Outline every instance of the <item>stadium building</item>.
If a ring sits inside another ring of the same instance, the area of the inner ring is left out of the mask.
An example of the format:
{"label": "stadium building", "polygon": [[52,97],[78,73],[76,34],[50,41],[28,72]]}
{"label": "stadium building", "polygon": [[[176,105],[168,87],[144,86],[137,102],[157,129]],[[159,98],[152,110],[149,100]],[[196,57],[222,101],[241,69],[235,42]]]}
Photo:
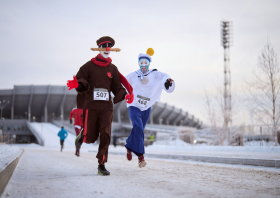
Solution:
{"label": "stadium building", "polygon": [[[66,130],[74,134],[73,126],[70,125],[69,120],[69,115],[71,111],[76,105],[76,96],[77,94],[75,90],[70,90],[70,92],[66,86],[55,86],[49,85],[45,86],[32,85],[28,86],[16,86],[12,89],[8,89],[0,90],[0,109],[1,111],[0,130],[2,141],[6,138],[17,143],[37,143],[43,145],[43,141],[40,136],[41,135],[30,127],[30,123],[35,122],[50,122],[58,126],[64,126]],[[157,102],[152,108],[149,120],[145,132],[145,136],[152,134],[156,135],[156,132],[171,133],[189,132],[202,127],[202,122],[182,109],[171,106],[166,103]],[[129,116],[129,112],[125,101],[123,101],[114,105],[112,129],[112,133],[119,137],[127,137],[132,129],[132,125]]]}

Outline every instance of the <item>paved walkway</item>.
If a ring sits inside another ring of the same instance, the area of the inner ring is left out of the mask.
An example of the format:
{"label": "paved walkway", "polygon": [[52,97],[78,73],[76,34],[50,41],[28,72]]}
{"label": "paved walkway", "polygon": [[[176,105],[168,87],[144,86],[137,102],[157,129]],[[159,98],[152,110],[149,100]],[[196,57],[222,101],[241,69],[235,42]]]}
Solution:
{"label": "paved walkway", "polygon": [[146,159],[147,163],[147,167],[140,169],[137,165],[137,160],[135,156],[131,162],[126,161],[123,156],[119,156],[109,155],[109,161],[105,167],[111,172],[110,176],[101,176],[97,175],[97,160],[95,157],[96,153],[89,153],[84,150],[79,158],[74,155],[73,151],[69,151],[59,152],[59,149],[55,149],[49,150],[41,148],[26,148],[1,198],[39,197],[37,198],[50,197],[68,198],[87,197],[276,197],[280,196],[280,169],[274,168],[263,168],[247,166],[239,166],[216,164],[192,162],[169,161],[165,160]]}

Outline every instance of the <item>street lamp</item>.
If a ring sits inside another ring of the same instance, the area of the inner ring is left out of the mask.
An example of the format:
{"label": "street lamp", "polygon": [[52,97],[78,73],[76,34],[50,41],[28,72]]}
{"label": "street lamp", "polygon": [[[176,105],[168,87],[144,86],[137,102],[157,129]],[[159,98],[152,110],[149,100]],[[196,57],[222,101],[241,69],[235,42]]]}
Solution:
{"label": "street lamp", "polygon": [[183,120],[180,120],[180,126],[184,125],[183,124]]}
{"label": "street lamp", "polygon": [[161,117],[159,120],[159,124],[162,125],[163,119]]}
{"label": "street lamp", "polygon": [[5,107],[9,104],[9,102],[8,100],[6,104],[5,100],[1,101],[0,100],[0,104],[1,114],[0,119],[2,119],[2,112]]}

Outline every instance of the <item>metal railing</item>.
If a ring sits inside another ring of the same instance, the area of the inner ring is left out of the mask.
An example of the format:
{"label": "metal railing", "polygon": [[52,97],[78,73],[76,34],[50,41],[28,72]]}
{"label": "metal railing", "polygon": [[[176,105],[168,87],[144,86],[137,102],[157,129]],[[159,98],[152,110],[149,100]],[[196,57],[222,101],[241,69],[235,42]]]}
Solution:
{"label": "metal railing", "polygon": [[15,139],[14,134],[5,134],[1,133],[3,134],[0,133],[0,142],[6,144],[15,144],[15,143],[16,137]]}
{"label": "metal railing", "polygon": [[[201,138],[207,140],[207,145],[219,145],[242,146],[275,146],[275,137],[273,127],[273,125],[250,125],[246,126],[236,126],[228,128],[219,127],[215,128],[211,128],[211,127],[196,131],[196,134]],[[280,145],[280,131],[277,131],[277,137],[278,145]]]}

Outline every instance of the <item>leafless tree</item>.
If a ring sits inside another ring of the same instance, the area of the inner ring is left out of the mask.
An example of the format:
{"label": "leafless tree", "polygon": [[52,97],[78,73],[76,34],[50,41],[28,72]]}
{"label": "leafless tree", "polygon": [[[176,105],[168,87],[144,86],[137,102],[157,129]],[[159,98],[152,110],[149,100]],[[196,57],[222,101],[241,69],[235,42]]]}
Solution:
{"label": "leafless tree", "polygon": [[279,100],[280,80],[280,69],[276,54],[272,45],[268,42],[261,51],[261,52],[258,58],[258,62],[257,66],[253,71],[253,78],[246,81],[246,87],[248,95],[248,98],[253,109],[255,114],[260,122],[264,124],[273,124],[272,130],[275,142],[275,146],[278,146],[277,139],[277,130],[279,126],[280,110]]}
{"label": "leafless tree", "polygon": [[[209,95],[206,90],[205,93],[205,99],[204,103],[205,111],[207,115],[207,118],[210,122],[212,130],[216,135],[218,138],[219,145],[223,145],[224,141],[228,134],[228,128],[224,126],[224,122],[227,115],[225,110],[224,103],[225,105],[224,99],[224,95],[223,88],[224,87],[215,85],[215,90],[213,95]],[[234,118],[238,111],[239,106],[238,105],[238,97],[234,93],[233,91],[233,95],[231,97],[231,106],[232,106],[230,119],[230,123],[232,123],[232,119]],[[229,135],[234,136],[236,135],[236,131],[231,131]]]}
{"label": "leafless tree", "polygon": [[221,137],[220,131],[218,127],[219,127],[219,123],[218,122],[220,119],[216,116],[220,115],[218,114],[215,102],[213,101],[213,97],[211,96],[205,91],[205,109],[207,116],[207,117],[210,122],[211,128],[212,130],[215,134],[218,139],[219,146],[223,144],[223,137]]}

